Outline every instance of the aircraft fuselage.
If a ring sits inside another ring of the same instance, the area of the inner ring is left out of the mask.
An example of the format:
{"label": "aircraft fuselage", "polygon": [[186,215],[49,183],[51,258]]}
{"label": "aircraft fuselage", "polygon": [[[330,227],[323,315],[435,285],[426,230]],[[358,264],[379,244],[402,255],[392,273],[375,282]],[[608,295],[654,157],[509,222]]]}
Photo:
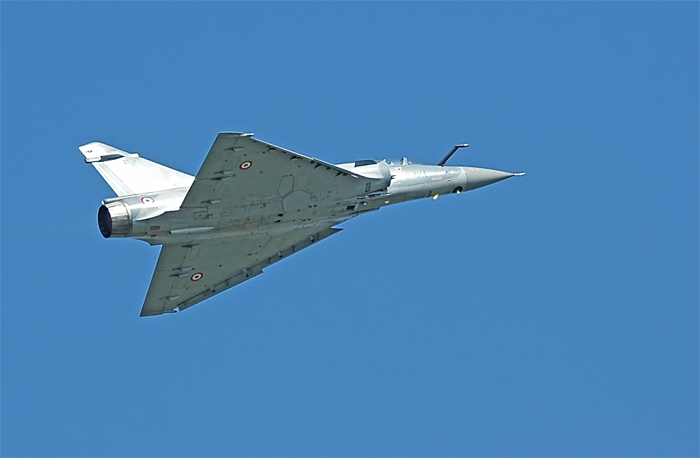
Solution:
{"label": "aircraft fuselage", "polygon": [[[308,205],[293,205],[292,211],[285,211],[287,195],[282,196],[283,191],[236,205],[220,206],[215,202],[187,212],[177,212],[189,188],[183,188],[104,200],[105,205],[111,202],[125,202],[129,207],[133,221],[129,237],[155,245],[195,240],[208,240],[233,236],[244,237],[264,233],[272,235],[284,233],[297,228],[303,228],[331,222],[339,223],[364,213],[377,210],[381,207],[423,198],[434,198],[446,194],[458,194],[497,182],[517,174],[482,168],[455,166],[441,166],[405,163],[389,163],[381,161],[376,164],[387,165],[390,175],[390,185],[385,189],[356,194],[344,193],[342,189],[332,189],[299,196],[296,200],[308,200]],[[355,163],[337,165],[360,175],[366,166],[349,167]]]}

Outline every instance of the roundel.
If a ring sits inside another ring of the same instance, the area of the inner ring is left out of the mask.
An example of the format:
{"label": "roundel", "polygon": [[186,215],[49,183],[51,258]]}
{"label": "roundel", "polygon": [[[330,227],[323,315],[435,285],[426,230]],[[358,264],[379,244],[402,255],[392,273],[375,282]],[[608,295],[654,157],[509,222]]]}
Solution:
{"label": "roundel", "polygon": [[253,166],[251,161],[245,161],[241,163],[239,167],[242,170],[246,170]]}
{"label": "roundel", "polygon": [[148,196],[145,196],[140,199],[143,204],[151,204],[155,202],[155,201],[152,197]]}
{"label": "roundel", "polygon": [[199,272],[197,272],[191,276],[191,280],[193,281],[197,281],[203,278],[203,273]]}

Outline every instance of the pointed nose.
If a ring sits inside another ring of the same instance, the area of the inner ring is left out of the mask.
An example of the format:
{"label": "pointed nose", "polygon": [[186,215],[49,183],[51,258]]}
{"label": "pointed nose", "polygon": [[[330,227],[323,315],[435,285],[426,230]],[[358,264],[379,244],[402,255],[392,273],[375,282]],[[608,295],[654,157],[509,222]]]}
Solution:
{"label": "pointed nose", "polygon": [[514,173],[490,169],[471,167],[461,167],[465,172],[467,179],[467,190],[471,190],[486,186],[506,179],[511,177],[524,175],[524,173]]}

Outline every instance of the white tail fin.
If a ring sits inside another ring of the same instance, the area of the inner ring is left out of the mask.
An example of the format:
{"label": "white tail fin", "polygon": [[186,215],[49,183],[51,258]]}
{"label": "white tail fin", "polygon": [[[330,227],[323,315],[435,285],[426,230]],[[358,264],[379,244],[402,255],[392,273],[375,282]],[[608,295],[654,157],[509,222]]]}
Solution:
{"label": "white tail fin", "polygon": [[189,188],[194,180],[193,176],[189,175],[142,158],[137,154],[131,154],[99,142],[94,142],[79,147],[80,151],[84,154],[86,163],[92,163],[100,174],[115,192],[119,196],[139,194],[185,187]]}

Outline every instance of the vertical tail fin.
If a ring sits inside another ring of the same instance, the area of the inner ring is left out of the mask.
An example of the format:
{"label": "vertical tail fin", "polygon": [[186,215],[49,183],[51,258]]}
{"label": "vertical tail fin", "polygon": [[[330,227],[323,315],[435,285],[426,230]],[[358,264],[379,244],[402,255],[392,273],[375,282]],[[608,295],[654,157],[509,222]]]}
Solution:
{"label": "vertical tail fin", "polygon": [[142,158],[137,154],[131,154],[99,142],[94,142],[79,147],[80,151],[84,154],[86,163],[91,163],[114,191],[120,196],[146,193],[176,188],[190,187],[194,179],[192,176]]}

